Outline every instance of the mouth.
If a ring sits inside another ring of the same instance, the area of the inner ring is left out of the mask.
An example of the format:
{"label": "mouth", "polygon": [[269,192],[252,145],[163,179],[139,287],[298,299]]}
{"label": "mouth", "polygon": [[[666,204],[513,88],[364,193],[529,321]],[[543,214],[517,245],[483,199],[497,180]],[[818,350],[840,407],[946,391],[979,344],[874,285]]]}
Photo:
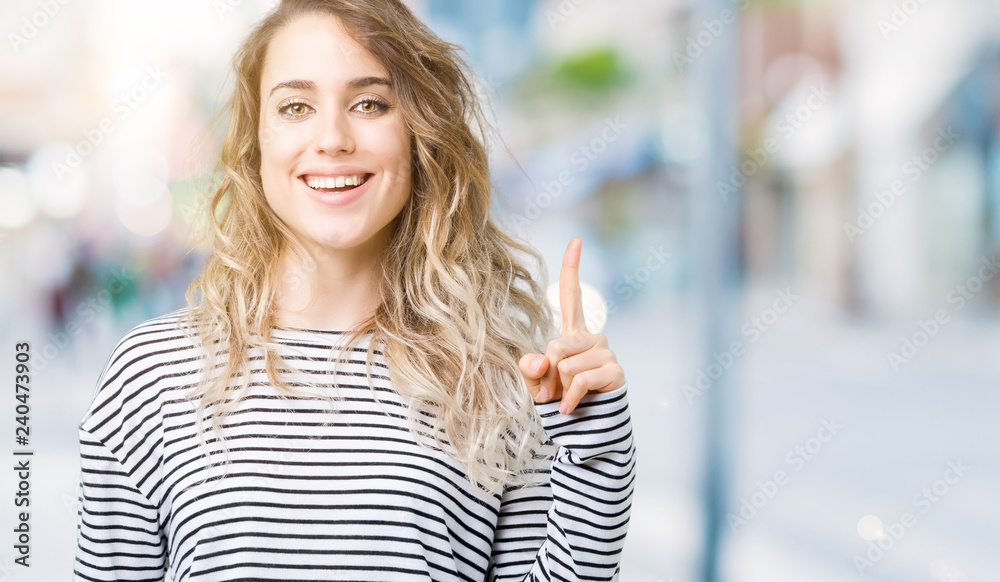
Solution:
{"label": "mouth", "polygon": [[304,175],[299,178],[306,186],[315,191],[321,193],[338,193],[347,192],[359,187],[366,183],[374,174],[358,174],[358,175],[330,177]]}

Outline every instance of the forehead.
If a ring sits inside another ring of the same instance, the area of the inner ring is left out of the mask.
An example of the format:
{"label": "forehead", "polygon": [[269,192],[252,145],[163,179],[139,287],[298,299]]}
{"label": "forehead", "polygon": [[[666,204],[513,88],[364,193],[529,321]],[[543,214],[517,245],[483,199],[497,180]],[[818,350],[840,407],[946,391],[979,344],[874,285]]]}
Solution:
{"label": "forehead", "polygon": [[377,74],[385,76],[385,68],[363,47],[350,36],[338,18],[326,14],[312,13],[301,15],[276,32],[269,43],[261,77],[262,89],[264,97],[275,83],[290,79],[304,79],[313,80],[319,85],[331,82],[339,83],[356,77]]}

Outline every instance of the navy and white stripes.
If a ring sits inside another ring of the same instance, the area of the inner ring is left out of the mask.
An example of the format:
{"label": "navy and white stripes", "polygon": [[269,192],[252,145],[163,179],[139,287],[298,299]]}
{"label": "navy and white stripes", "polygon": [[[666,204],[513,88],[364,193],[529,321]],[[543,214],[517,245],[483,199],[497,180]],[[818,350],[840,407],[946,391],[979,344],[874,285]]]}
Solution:
{"label": "navy and white stripes", "polygon": [[[81,471],[75,580],[274,581],[308,580],[373,581],[616,580],[629,519],[635,472],[635,456],[626,388],[587,395],[572,414],[561,415],[556,402],[536,405],[548,437],[558,447],[553,461],[538,464],[536,484],[491,496],[473,489],[458,463],[443,451],[419,447],[407,425],[405,400],[391,388],[385,361],[377,352],[373,369],[374,398],[363,374],[366,339],[340,368],[338,412],[331,414],[324,399],[286,399],[267,381],[261,354],[251,352],[251,391],[227,420],[224,431],[229,452],[228,475],[220,480],[226,461],[208,422],[201,431],[213,454],[206,459],[195,423],[195,404],[184,398],[200,377],[201,358],[177,325],[179,310],[133,327],[114,349],[99,380],[94,400],[80,423]],[[324,388],[330,386],[329,368],[322,360],[344,336],[338,332],[279,328],[272,330],[286,360]]]}

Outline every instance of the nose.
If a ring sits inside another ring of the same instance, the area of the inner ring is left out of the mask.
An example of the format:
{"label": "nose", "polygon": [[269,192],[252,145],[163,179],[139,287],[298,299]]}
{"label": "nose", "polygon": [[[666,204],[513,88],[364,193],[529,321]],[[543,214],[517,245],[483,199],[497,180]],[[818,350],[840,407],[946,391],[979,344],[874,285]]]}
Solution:
{"label": "nose", "polygon": [[322,117],[316,138],[317,153],[336,154],[341,152],[350,153],[355,147],[352,131],[351,122],[347,115],[340,112],[334,112]]}

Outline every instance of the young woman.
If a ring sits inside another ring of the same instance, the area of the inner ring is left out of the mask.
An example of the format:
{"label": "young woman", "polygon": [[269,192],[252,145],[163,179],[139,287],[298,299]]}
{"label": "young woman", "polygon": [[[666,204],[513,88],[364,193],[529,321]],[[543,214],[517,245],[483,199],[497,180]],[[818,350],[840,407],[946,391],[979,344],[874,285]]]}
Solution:
{"label": "young woman", "polygon": [[508,237],[490,220],[491,190],[482,121],[465,63],[397,0],[286,0],[265,17],[236,53],[231,121],[222,152],[223,179],[210,204],[214,251],[187,293],[187,307],[134,326],[114,349],[104,367],[93,402],[80,424],[81,466],[76,580],[470,580],[615,580],[628,525],[636,459],[624,375],[604,337],[586,330],[578,280],[579,238],[567,247],[561,278],[562,337],[553,338],[551,314],[542,290],[516,256],[522,252],[542,263],[538,253]]}

